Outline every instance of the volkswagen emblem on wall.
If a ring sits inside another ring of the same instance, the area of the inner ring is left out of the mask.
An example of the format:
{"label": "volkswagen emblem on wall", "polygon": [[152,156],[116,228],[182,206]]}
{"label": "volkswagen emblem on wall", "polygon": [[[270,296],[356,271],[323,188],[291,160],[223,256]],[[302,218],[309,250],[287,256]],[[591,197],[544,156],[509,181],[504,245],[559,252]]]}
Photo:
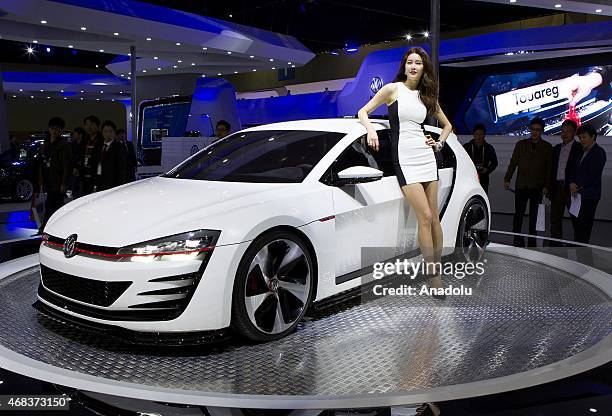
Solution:
{"label": "volkswagen emblem on wall", "polygon": [[196,154],[199,150],[199,147],[197,145],[193,145],[191,148],[190,152],[190,156],[192,156]]}
{"label": "volkswagen emblem on wall", "polygon": [[76,250],[77,234],[73,234],[69,236],[68,236],[65,241],[63,247],[63,252],[66,258],[70,258],[76,255],[77,251]]}
{"label": "volkswagen emblem on wall", "polygon": [[370,90],[375,94],[382,88],[383,84],[383,80],[379,77],[374,77],[371,81],[370,86]]}

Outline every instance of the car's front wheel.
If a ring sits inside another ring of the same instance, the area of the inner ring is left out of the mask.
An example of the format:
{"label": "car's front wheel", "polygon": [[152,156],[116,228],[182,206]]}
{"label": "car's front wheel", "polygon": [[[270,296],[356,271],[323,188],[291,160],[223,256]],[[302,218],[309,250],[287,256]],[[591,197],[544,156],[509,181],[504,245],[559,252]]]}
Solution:
{"label": "car's front wheel", "polygon": [[15,195],[18,200],[23,202],[31,200],[34,191],[34,187],[31,181],[25,179],[21,179],[16,183],[15,188]]}
{"label": "car's front wheel", "polygon": [[294,330],[305,313],[313,295],[315,274],[311,255],[304,241],[294,233],[283,230],[277,230],[266,234],[255,240],[247,250],[239,265],[234,285],[232,309],[232,327],[240,334],[254,341],[268,341],[281,338]]}
{"label": "car's front wheel", "polygon": [[489,218],[488,209],[485,202],[479,198],[471,198],[465,206],[460,219],[456,244],[456,253],[461,261],[476,262],[482,259],[488,242],[489,226]]}

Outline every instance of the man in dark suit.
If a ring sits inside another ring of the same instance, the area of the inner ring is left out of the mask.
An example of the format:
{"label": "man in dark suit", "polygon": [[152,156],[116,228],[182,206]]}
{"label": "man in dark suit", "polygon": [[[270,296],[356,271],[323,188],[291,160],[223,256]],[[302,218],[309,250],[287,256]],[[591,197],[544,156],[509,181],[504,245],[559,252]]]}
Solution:
{"label": "man in dark suit", "polygon": [[496,168],[498,164],[496,153],[492,145],[491,145],[485,141],[486,132],[484,124],[477,124],[473,129],[473,139],[464,145],[466,151],[474,163],[479,176],[480,183],[486,193],[488,193],[489,180],[489,176]]}
{"label": "man in dark suit", "polygon": [[127,133],[125,129],[118,129],[116,133],[116,139],[124,146],[127,156],[126,160],[127,164],[126,169],[126,182],[132,182],[136,180],[137,160],[135,151],[133,143],[127,139]]}
{"label": "man in dark suit", "polygon": [[94,163],[97,168],[96,172],[95,191],[103,191],[120,185],[126,183],[127,159],[127,153],[124,146],[120,142],[116,140],[116,125],[111,121],[107,121],[102,124],[102,134],[104,141],[96,158]]}
{"label": "man in dark suit", "polygon": [[[570,178],[572,178],[582,155],[582,146],[574,139],[577,127],[576,123],[571,120],[566,120],[562,123],[561,130],[561,136],[562,142],[553,147],[553,175],[551,183],[549,187],[551,204],[551,237],[557,239],[563,239],[563,231],[562,224],[565,211],[570,205],[570,195],[569,188]],[[549,243],[552,246],[560,246],[561,244],[553,241]]]}
{"label": "man in dark suit", "polygon": [[577,217],[572,215],[574,227],[574,241],[589,244],[594,218],[598,203],[601,197],[602,177],[603,171],[606,161],[606,151],[596,143],[597,132],[593,126],[589,124],[584,124],[578,128],[577,132],[583,151],[581,158],[570,183],[570,191],[573,196],[578,192],[581,196],[581,204],[579,213]]}

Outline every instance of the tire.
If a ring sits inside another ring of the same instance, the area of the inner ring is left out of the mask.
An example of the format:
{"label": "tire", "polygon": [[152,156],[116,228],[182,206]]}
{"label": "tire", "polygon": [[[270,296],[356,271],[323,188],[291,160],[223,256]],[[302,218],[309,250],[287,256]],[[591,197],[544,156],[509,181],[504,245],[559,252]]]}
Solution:
{"label": "tire", "polygon": [[488,243],[489,225],[490,220],[486,203],[480,198],[472,197],[466,204],[462,212],[457,233],[455,252],[453,257],[458,261],[478,262],[482,259]]}
{"label": "tire", "polygon": [[232,303],[232,328],[239,334],[253,341],[264,342],[281,338],[295,330],[312,300],[316,275],[311,255],[305,242],[298,236],[290,231],[280,230],[270,232],[259,237],[248,248],[239,264],[234,284]]}
{"label": "tire", "polygon": [[23,202],[30,201],[32,197],[34,190],[33,184],[30,180],[24,179],[20,179],[15,185],[15,195],[16,199]]}

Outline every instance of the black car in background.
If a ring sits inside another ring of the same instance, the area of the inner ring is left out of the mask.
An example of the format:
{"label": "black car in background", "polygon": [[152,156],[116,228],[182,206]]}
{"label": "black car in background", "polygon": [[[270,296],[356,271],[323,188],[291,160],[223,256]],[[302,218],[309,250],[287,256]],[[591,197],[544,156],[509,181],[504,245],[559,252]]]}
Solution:
{"label": "black car in background", "polygon": [[40,150],[45,140],[35,139],[34,140],[18,145],[16,149],[11,149],[0,154],[0,197],[5,197],[16,199],[24,202],[30,200],[34,192],[38,182],[38,161],[40,157]]}

